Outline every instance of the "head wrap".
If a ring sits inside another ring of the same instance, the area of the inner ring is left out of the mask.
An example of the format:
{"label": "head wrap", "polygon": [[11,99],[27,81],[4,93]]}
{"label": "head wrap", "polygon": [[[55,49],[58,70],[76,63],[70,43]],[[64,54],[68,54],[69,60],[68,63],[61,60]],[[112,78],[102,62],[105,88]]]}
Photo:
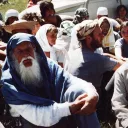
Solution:
{"label": "head wrap", "polygon": [[42,26],[41,26],[37,32],[36,34],[36,38],[42,48],[45,52],[49,52],[51,49],[51,47],[48,42],[46,34],[47,34],[47,30],[51,27],[55,25],[50,24],[46,24]]}
{"label": "head wrap", "polygon": [[80,23],[76,26],[77,36],[78,34],[78,40],[82,40],[85,39],[86,36],[92,33],[96,26],[97,26],[98,22],[97,20],[92,21],[94,20],[86,20]]}
{"label": "head wrap", "polygon": [[57,41],[55,45],[51,46],[50,45],[47,39],[47,35],[45,34],[47,34],[47,30],[52,26],[56,27],[54,25],[50,24],[46,24],[42,26],[41,26],[39,30],[38,30],[36,34],[36,38],[38,41],[40,45],[45,52],[49,52],[52,51],[52,54],[50,54],[50,58],[56,61],[55,59],[56,57],[55,58],[56,51],[58,51],[62,52],[64,56],[68,59],[68,57],[66,49],[65,50],[64,45],[60,45],[59,42],[61,42],[61,43],[65,41],[61,41],[57,39],[56,41]]}
{"label": "head wrap", "polygon": [[[53,101],[59,102],[62,98],[66,89],[69,85],[68,82],[71,80],[66,80],[70,77],[66,74],[68,73],[64,74],[62,68],[59,68],[53,61],[46,58],[43,51],[35,37],[32,35],[24,33],[20,33],[13,35],[8,42],[7,47],[7,56],[6,58],[4,67],[2,71],[2,77],[1,81],[3,85],[2,90],[2,92],[7,103],[10,104],[17,104],[15,105],[24,104],[30,104],[47,105],[51,105],[55,102]],[[40,95],[37,91],[37,87],[30,85],[29,88],[21,81],[20,77],[17,73],[14,67],[12,62],[11,57],[10,51],[11,51],[24,41],[27,41],[31,43],[35,46],[36,52],[38,55],[40,59],[39,60],[40,68],[43,79],[44,80],[40,82],[42,83],[36,83],[38,84],[42,84],[39,89],[40,93]],[[34,89],[29,89],[32,88]]]}
{"label": "head wrap", "polygon": [[114,48],[115,40],[113,28],[113,26],[108,17],[101,17],[98,22],[99,22],[99,26],[101,26],[105,19],[107,20],[110,26],[110,27],[106,36],[105,35],[102,41],[102,45],[105,49],[105,47],[109,47],[109,51],[110,50]]}
{"label": "head wrap", "polygon": [[97,15],[108,15],[108,9],[105,7],[99,7],[97,10]]}

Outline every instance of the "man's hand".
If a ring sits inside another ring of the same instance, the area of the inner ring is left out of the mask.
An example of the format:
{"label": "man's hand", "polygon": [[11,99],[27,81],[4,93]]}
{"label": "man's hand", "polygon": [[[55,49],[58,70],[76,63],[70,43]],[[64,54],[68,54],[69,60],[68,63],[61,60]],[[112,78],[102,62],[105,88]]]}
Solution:
{"label": "man's hand", "polygon": [[97,98],[99,97],[95,96],[88,96],[80,100],[84,102],[82,107],[77,113],[77,114],[84,115],[89,115],[94,112],[96,111],[96,106],[98,99]]}
{"label": "man's hand", "polygon": [[88,115],[96,111],[96,107],[97,101],[97,99],[98,101],[97,96],[89,96],[85,93],[77,97],[75,101],[69,104],[71,105],[69,106],[71,114],[77,114],[84,115]]}

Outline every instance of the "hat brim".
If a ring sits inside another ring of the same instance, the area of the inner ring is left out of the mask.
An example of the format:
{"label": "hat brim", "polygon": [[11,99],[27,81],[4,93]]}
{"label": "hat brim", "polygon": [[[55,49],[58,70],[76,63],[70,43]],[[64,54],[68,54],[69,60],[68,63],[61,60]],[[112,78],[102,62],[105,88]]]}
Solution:
{"label": "hat brim", "polygon": [[6,31],[10,33],[12,33],[13,30],[24,29],[33,30],[33,29],[37,23],[36,21],[25,21],[23,22],[22,22],[14,24],[3,26],[3,27],[5,30]]}

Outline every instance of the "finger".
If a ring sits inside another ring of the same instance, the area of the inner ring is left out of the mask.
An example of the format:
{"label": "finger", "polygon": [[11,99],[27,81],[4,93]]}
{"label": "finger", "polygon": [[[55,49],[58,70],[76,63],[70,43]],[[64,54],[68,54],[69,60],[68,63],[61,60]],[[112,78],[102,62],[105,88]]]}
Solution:
{"label": "finger", "polygon": [[77,97],[77,100],[82,100],[80,99],[84,98],[88,96],[87,93],[84,93],[82,94]]}

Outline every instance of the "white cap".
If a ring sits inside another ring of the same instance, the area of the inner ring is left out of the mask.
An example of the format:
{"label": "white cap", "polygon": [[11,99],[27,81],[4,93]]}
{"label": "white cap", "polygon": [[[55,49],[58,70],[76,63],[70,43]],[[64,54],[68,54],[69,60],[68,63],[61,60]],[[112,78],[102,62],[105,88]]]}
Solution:
{"label": "white cap", "polygon": [[108,15],[108,9],[105,7],[99,7],[97,10],[97,15]]}
{"label": "white cap", "polygon": [[13,9],[9,9],[5,14],[5,23],[7,21],[9,17],[14,17],[12,16],[17,17],[18,17],[19,13],[17,10]]}

